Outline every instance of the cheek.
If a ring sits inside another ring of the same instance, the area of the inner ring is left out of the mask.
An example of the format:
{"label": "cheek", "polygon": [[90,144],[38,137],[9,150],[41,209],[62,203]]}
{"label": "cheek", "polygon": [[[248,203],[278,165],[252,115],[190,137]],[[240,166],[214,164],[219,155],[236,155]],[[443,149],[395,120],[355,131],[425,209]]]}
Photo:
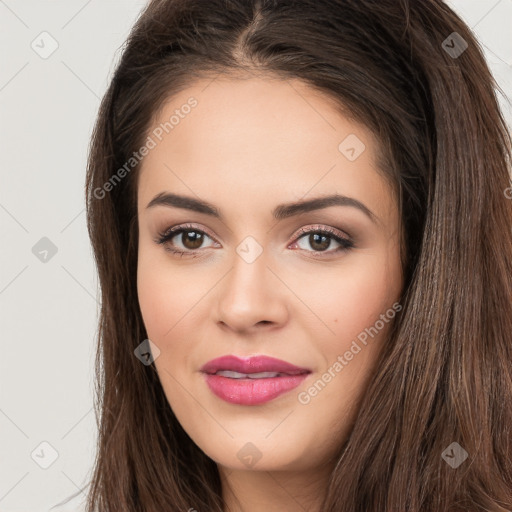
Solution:
{"label": "cheek", "polygon": [[336,272],[325,273],[325,278],[317,274],[305,280],[301,279],[301,285],[302,291],[297,294],[303,297],[307,297],[307,304],[311,309],[323,322],[329,326],[339,340],[351,339],[356,336],[367,327],[374,324],[381,314],[391,307],[399,292],[399,283],[395,278],[394,273],[389,271],[389,267],[380,265],[375,262],[362,262],[361,264],[348,266]]}
{"label": "cheek", "polygon": [[141,311],[146,330],[149,338],[155,341],[161,338],[163,333],[172,327],[173,313],[176,305],[175,294],[169,293],[169,289],[165,276],[159,270],[158,266],[145,264],[144,259],[139,260],[137,279],[138,298]]}
{"label": "cheek", "polygon": [[183,273],[172,269],[167,265],[154,263],[148,265],[142,257],[139,261],[137,281],[139,303],[148,338],[157,346],[160,352],[154,363],[157,371],[160,376],[169,403],[173,408],[184,399],[175,379],[182,381],[182,372],[188,371],[190,344],[186,342],[190,337],[190,322],[194,322],[194,311],[193,304],[197,302],[196,293],[192,298],[190,290],[195,288],[189,281],[188,287]]}
{"label": "cheek", "polygon": [[169,332],[186,313],[197,294],[194,290],[194,286],[186,277],[186,273],[170,266],[168,261],[160,256],[154,257],[154,251],[146,251],[142,248],[139,252],[139,257],[137,275],[138,300],[148,337],[156,342],[162,341]]}
{"label": "cheek", "polygon": [[[374,367],[383,344],[387,338],[395,313],[392,308],[393,304],[399,297],[401,286],[398,257],[391,259],[385,254],[379,257],[375,254],[362,258],[336,273],[331,271],[328,280],[317,276],[308,279],[302,292],[304,297],[307,289],[316,291],[307,295],[312,308],[330,329],[322,329],[323,334],[317,337],[317,348],[323,355],[324,372],[331,369],[331,373],[336,375],[324,396],[325,403],[338,403],[340,388],[356,395]],[[340,355],[342,359],[343,369],[337,364],[338,372],[334,366]]]}
{"label": "cheek", "polygon": [[[137,276],[138,299],[147,336],[160,349],[160,356],[154,361],[158,371],[164,368],[176,376],[195,369],[192,361],[199,328],[208,316],[207,295],[215,284],[216,275],[211,272],[178,265],[170,260],[170,256],[162,249],[140,246]],[[171,378],[171,388],[175,385]]]}

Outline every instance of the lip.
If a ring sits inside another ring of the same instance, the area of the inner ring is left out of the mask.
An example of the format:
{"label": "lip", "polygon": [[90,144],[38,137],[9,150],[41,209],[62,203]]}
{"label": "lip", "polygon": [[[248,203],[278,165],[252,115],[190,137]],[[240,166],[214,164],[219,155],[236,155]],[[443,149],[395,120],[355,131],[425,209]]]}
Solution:
{"label": "lip", "polygon": [[270,372],[277,372],[292,375],[311,373],[310,369],[296,366],[288,362],[268,356],[253,356],[245,358],[241,358],[233,355],[227,355],[216,358],[206,363],[201,369],[202,373],[213,374],[218,371],[226,370],[249,374],[249,373]]}
{"label": "lip", "polygon": [[[241,405],[256,405],[265,403],[299,386],[307,376],[311,373],[310,369],[302,368],[278,359],[266,356],[254,356],[247,358],[241,358],[231,355],[217,358],[206,363],[201,369],[209,389],[218,397],[229,403]],[[287,374],[282,376],[255,379],[247,378],[237,379],[214,374],[223,370],[233,371],[246,374],[264,372],[275,372]]]}

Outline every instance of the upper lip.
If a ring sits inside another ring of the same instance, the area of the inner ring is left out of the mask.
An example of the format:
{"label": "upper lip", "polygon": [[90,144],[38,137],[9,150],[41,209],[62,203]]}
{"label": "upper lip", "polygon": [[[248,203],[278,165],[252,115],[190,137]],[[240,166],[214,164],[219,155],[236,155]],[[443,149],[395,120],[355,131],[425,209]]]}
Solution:
{"label": "upper lip", "polygon": [[200,368],[203,373],[214,374],[218,371],[233,371],[246,374],[264,372],[275,372],[293,375],[295,374],[310,373],[310,369],[299,367],[285,361],[264,355],[242,358],[232,355],[227,355],[216,358],[208,362]]}

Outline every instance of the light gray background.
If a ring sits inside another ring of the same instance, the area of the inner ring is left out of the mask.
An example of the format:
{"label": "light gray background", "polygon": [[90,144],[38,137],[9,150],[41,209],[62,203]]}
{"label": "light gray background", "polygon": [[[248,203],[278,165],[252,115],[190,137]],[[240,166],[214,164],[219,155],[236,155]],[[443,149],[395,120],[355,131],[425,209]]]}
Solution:
{"label": "light gray background", "polygon": [[[98,308],[96,275],[86,228],[84,206],[84,176],[89,139],[99,104],[120,54],[119,50],[145,2],[133,0],[37,0],[30,1],[0,0],[0,109],[1,167],[0,208],[1,242],[0,305],[2,333],[0,364],[0,512],[45,511],[83,486],[88,481],[95,454],[96,428],[93,408],[93,362]],[[507,96],[512,98],[512,0],[454,0],[449,2],[474,30],[484,48],[493,73]],[[36,256],[31,249],[45,236],[58,248],[55,254]],[[59,455],[46,470],[37,463],[51,462],[51,450],[41,442],[48,442]],[[501,98],[502,109],[512,127],[512,107]],[[51,44],[58,44],[56,51],[45,59],[40,54],[51,49]]]}

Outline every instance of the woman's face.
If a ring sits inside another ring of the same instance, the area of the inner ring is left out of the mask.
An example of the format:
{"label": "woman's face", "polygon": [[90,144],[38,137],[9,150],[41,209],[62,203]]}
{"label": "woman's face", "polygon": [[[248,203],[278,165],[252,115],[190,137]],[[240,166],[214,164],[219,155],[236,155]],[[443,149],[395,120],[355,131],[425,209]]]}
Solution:
{"label": "woman's face", "polygon": [[[200,81],[170,99],[149,132],[138,187],[139,252],[138,257],[138,297],[149,340],[157,347],[155,363],[167,400],[185,431],[207,455],[222,466],[234,469],[308,469],[324,465],[345,440],[363,391],[372,375],[390,327],[402,289],[399,241],[400,220],[393,193],[376,168],[376,141],[368,129],[341,116],[329,99],[298,81],[226,78]],[[266,355],[311,371],[299,377],[263,375],[236,380],[225,374],[209,377],[200,369],[208,362],[225,354],[243,357]],[[158,244],[159,236],[179,226],[185,230]],[[338,194],[339,203],[315,204],[314,200]],[[272,397],[271,391],[285,382],[295,387]],[[220,387],[219,395],[210,390],[209,382]],[[184,197],[177,202],[166,193]]]}

